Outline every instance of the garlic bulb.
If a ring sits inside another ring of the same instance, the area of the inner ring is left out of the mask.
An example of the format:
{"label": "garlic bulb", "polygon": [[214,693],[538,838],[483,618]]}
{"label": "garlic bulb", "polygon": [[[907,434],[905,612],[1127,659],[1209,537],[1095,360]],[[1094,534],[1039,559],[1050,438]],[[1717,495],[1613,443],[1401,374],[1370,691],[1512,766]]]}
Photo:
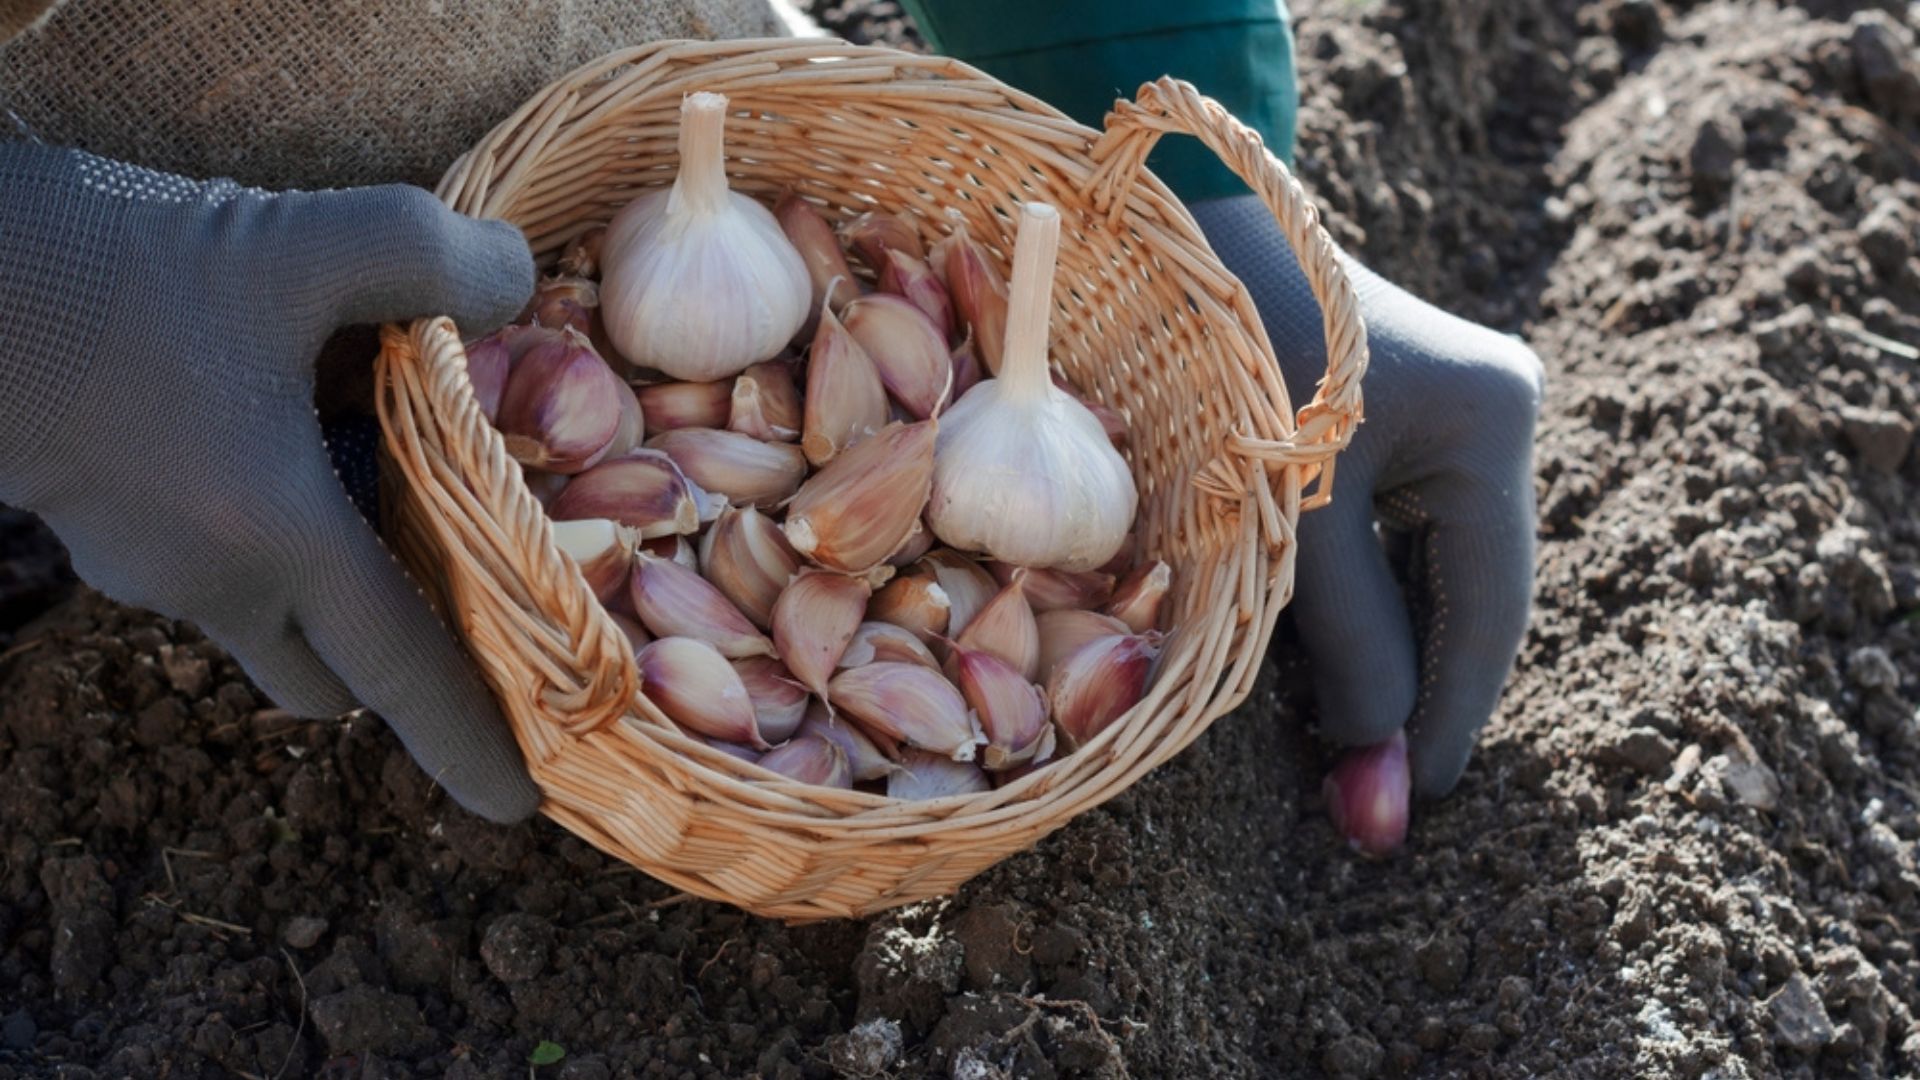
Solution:
{"label": "garlic bulb", "polygon": [[1138,494],[1127,467],[1092,412],[1050,381],[1046,351],[1050,294],[1060,226],[1059,212],[1047,204],[1025,203],[1017,236],[1006,344],[998,377],[980,382],[940,418],[929,520],[935,534],[945,543],[1016,565],[1086,570],[1101,566],[1116,554],[1135,518]]}
{"label": "garlic bulb", "polygon": [[606,328],[615,346],[630,361],[685,380],[710,381],[731,376],[778,353],[802,327],[811,311],[812,286],[806,264],[770,211],[750,197],[730,191],[726,180],[723,135],[728,100],[722,95],[701,92],[683,100],[678,144],[681,166],[672,187],[642,196],[620,212],[609,226],[603,246],[601,300]]}

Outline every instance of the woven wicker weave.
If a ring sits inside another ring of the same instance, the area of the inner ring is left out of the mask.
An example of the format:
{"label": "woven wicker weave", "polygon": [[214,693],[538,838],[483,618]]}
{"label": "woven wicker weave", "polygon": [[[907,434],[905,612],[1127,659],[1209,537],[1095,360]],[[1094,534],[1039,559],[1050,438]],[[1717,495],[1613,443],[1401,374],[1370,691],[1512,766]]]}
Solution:
{"label": "woven wicker weave", "polygon": [[[1115,107],[1103,136],[971,68],[950,60],[823,41],[665,42],[608,56],[554,83],[492,132],[446,174],[438,194],[458,210],[517,222],[544,261],[648,187],[672,180],[679,102],[692,89],[729,95],[728,171],[738,189],[766,196],[794,187],[840,218],[878,207],[908,214],[932,240],[957,208],[1006,270],[1017,202],[1041,198],[1064,214],[1050,353],[1082,388],[1129,419],[1144,549],[1174,566],[1173,629],[1149,697],[1084,749],[993,792],[917,803],[790,783],[675,732],[642,693],[628,645],[552,542],[546,517],[472,399],[459,334],[445,318],[384,329],[380,379],[393,544],[464,633],[518,737],[551,817],[598,847],[683,890],[791,921],[862,914],[942,894],[1120,792],[1189,743],[1249,693],[1278,612],[1292,595],[1297,517],[1329,492],[1333,460],[1359,420],[1367,344],[1352,293],[1311,204],[1258,137],[1186,84],[1164,79]],[[1329,369],[1315,399],[1295,416],[1249,294],[1217,261],[1184,207],[1140,166],[1162,133],[1196,134],[1248,181],[1279,218],[1325,311]]]}

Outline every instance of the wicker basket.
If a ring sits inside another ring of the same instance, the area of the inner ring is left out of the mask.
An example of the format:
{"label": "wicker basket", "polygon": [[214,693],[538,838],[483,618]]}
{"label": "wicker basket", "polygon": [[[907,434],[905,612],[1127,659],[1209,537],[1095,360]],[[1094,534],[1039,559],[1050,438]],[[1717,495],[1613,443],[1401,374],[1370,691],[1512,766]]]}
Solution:
{"label": "wicker basket", "polygon": [[[1312,206],[1258,137],[1186,84],[1164,79],[1115,107],[1103,136],[968,66],[949,60],[827,41],[663,42],[605,57],[548,86],[451,168],[438,195],[460,211],[519,223],[543,262],[647,188],[672,180],[679,102],[693,89],[729,95],[728,170],[738,189],[764,195],[794,187],[842,217],[875,208],[904,212],[932,239],[955,208],[1007,269],[1016,203],[1043,198],[1064,215],[1050,353],[1082,388],[1129,418],[1143,549],[1174,566],[1173,629],[1148,698],[1078,753],[994,792],[917,803],[792,783],[677,733],[643,695],[627,643],[551,540],[547,519],[471,396],[460,335],[446,318],[384,329],[379,369],[391,541],[460,629],[496,692],[546,798],[544,812],[598,847],[683,890],[791,921],[859,915],[943,894],[1121,791],[1184,747],[1249,693],[1278,612],[1292,595],[1297,515],[1325,500],[1334,460],[1359,418],[1367,347],[1352,292]],[[1153,142],[1167,132],[1195,134],[1247,181],[1279,218],[1325,311],[1329,369],[1313,402],[1295,415],[1247,291],[1216,259],[1184,207],[1141,166]]]}

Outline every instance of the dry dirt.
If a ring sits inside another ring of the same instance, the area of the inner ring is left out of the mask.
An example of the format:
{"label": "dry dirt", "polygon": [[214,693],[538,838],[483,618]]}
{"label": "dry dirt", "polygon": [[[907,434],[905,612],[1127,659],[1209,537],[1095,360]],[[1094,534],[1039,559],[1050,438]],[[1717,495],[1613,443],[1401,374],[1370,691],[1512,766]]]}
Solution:
{"label": "dry dirt", "polygon": [[[17,515],[1,523],[0,772],[0,1077],[825,1077],[1526,1076],[1888,1076],[1920,1073],[1920,455],[1911,436],[1920,384],[1920,7],[1749,2],[1482,0],[1389,4],[1316,0],[1296,5],[1305,98],[1300,169],[1344,242],[1389,276],[1462,313],[1529,336],[1552,375],[1539,452],[1541,542],[1536,613],[1512,686],[1456,796],[1419,814],[1408,851],[1387,862],[1361,862],[1337,845],[1317,801],[1318,754],[1285,627],[1260,691],[1172,765],[947,901],[872,920],[789,929],[675,895],[543,822],[503,830],[466,816],[428,785],[377,720],[304,724],[275,713],[195,631],[79,593],[24,629],[62,590],[60,556]],[[900,41],[911,31],[887,3],[819,4],[847,32]]]}

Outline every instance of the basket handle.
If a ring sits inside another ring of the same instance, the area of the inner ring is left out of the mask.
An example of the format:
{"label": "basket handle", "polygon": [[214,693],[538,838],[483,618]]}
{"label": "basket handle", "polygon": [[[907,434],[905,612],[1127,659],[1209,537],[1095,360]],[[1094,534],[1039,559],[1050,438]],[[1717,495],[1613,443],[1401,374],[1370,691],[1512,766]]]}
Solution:
{"label": "basket handle", "polygon": [[[1290,438],[1263,440],[1239,431],[1228,437],[1226,450],[1245,467],[1218,460],[1195,479],[1198,485],[1219,497],[1238,499],[1248,493],[1248,472],[1266,473],[1298,465],[1307,479],[1318,470],[1318,486],[1301,500],[1301,510],[1315,509],[1331,499],[1335,456],[1346,447],[1363,415],[1361,381],[1368,365],[1367,337],[1352,285],[1338,259],[1338,249],[1320,222],[1317,210],[1286,166],[1264,146],[1263,138],[1186,81],[1165,77],[1141,86],[1134,101],[1116,101],[1090,154],[1098,166],[1082,189],[1116,226],[1131,200],[1144,196],[1136,186],[1149,152],[1163,134],[1184,133],[1198,138],[1256,193],[1276,218],[1323,312],[1328,365],[1311,402],[1296,413]],[[1222,298],[1264,341],[1264,326],[1244,286],[1234,280],[1231,296]],[[1262,379],[1283,418],[1292,410],[1277,369]]]}

